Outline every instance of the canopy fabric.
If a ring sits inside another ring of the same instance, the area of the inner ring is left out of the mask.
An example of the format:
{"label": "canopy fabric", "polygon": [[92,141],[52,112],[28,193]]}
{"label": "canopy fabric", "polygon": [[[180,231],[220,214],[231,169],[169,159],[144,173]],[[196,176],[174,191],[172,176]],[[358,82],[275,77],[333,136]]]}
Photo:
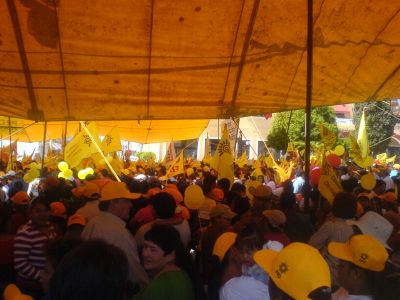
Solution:
{"label": "canopy fabric", "polygon": [[[193,139],[197,139],[206,128],[210,120],[143,120],[141,121],[102,121],[96,122],[96,128],[99,135],[106,135],[112,128],[116,127],[122,140],[132,141],[145,144],[175,141]],[[44,137],[44,122],[35,123],[35,121],[15,119],[12,118],[11,121],[13,134],[12,135],[12,140],[17,140],[23,142],[34,142],[43,141]],[[67,127],[67,137],[73,137],[79,130],[79,122],[73,121],[69,121],[66,128],[64,122],[55,122],[47,122],[46,136],[46,140],[62,138]],[[1,126],[1,122],[3,118],[0,117],[0,132],[4,138],[8,136],[8,130],[7,126]]]}
{"label": "canopy fabric", "polygon": [[[285,110],[304,108],[306,96],[306,72],[307,0],[230,0],[208,1],[190,0],[180,1],[82,0],[54,1],[40,0],[0,0],[0,111],[2,115],[38,120],[106,120],[159,119],[207,119],[260,114]],[[400,0],[314,0],[314,29],[313,106],[318,106],[367,101],[373,98],[378,100],[400,98]]]}

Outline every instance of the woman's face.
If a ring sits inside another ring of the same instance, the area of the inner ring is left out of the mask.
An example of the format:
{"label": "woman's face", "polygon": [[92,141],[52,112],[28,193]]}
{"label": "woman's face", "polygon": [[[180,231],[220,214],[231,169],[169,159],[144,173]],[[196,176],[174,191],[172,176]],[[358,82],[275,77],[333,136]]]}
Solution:
{"label": "woman's face", "polygon": [[151,241],[145,240],[143,244],[143,248],[142,253],[143,259],[144,269],[153,273],[156,273],[160,271],[169,263],[174,262],[174,254],[168,254],[166,255],[164,251],[157,245]]}

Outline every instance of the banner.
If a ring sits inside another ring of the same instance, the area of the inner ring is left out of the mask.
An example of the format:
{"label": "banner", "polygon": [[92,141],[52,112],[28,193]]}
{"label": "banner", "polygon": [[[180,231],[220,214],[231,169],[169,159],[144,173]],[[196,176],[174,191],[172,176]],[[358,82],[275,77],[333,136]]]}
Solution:
{"label": "banner", "polygon": [[342,187],[334,171],[326,159],[325,155],[324,155],[322,164],[321,173],[318,185],[318,189],[323,197],[327,199],[328,200],[330,204],[332,204],[335,196],[336,196],[336,194],[342,191]]}

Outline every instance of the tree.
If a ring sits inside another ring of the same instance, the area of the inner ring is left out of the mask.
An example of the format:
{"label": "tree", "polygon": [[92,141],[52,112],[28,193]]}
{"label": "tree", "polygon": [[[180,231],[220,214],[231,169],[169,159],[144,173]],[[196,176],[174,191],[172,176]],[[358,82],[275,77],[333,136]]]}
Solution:
{"label": "tree", "polygon": [[374,155],[385,152],[387,147],[390,142],[390,137],[393,135],[394,127],[396,123],[396,119],[388,113],[391,113],[391,107],[385,102],[369,102],[365,103],[358,103],[353,106],[353,122],[356,128],[356,138],[363,109],[366,108],[365,114],[367,130],[367,134],[370,148]]}
{"label": "tree", "polygon": [[[305,110],[294,110],[296,111],[278,113],[274,115],[273,123],[268,135],[267,140],[268,145],[278,150],[286,150],[288,142],[293,142],[298,149],[304,148],[305,142]],[[313,146],[321,143],[321,140],[319,132],[319,125],[322,123],[335,134],[337,135],[338,131],[336,121],[335,113],[331,107],[319,107],[313,109],[311,113],[311,142]]]}

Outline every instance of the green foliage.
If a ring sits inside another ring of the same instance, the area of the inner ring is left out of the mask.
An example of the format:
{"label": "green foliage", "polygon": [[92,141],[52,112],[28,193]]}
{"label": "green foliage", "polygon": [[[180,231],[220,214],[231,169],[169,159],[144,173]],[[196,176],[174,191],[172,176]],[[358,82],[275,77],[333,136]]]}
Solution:
{"label": "green foliage", "polygon": [[[267,137],[267,141],[268,145],[278,150],[286,150],[288,142],[293,142],[296,148],[303,149],[305,144],[305,110],[297,110],[290,112],[283,112],[275,114],[274,117],[272,126]],[[319,107],[313,109],[311,115],[311,145],[316,146],[321,143],[321,140],[319,132],[319,125],[322,123],[330,130],[337,135],[338,131],[336,121],[335,113],[331,107]],[[290,118],[289,132],[287,132],[289,120]]]}
{"label": "green foliage", "polygon": [[137,152],[136,154],[139,158],[140,160],[145,161],[147,162],[151,160],[151,159],[156,160],[156,154],[153,152]]}
{"label": "green foliage", "polygon": [[390,142],[390,137],[393,135],[394,127],[396,123],[396,119],[392,116],[385,112],[391,112],[391,107],[385,102],[368,102],[366,103],[358,103],[354,105],[353,110],[353,122],[356,128],[356,138],[358,130],[360,121],[364,107],[366,107],[365,115],[366,119],[367,133],[370,149],[374,154],[374,155],[385,152],[387,147]]}

